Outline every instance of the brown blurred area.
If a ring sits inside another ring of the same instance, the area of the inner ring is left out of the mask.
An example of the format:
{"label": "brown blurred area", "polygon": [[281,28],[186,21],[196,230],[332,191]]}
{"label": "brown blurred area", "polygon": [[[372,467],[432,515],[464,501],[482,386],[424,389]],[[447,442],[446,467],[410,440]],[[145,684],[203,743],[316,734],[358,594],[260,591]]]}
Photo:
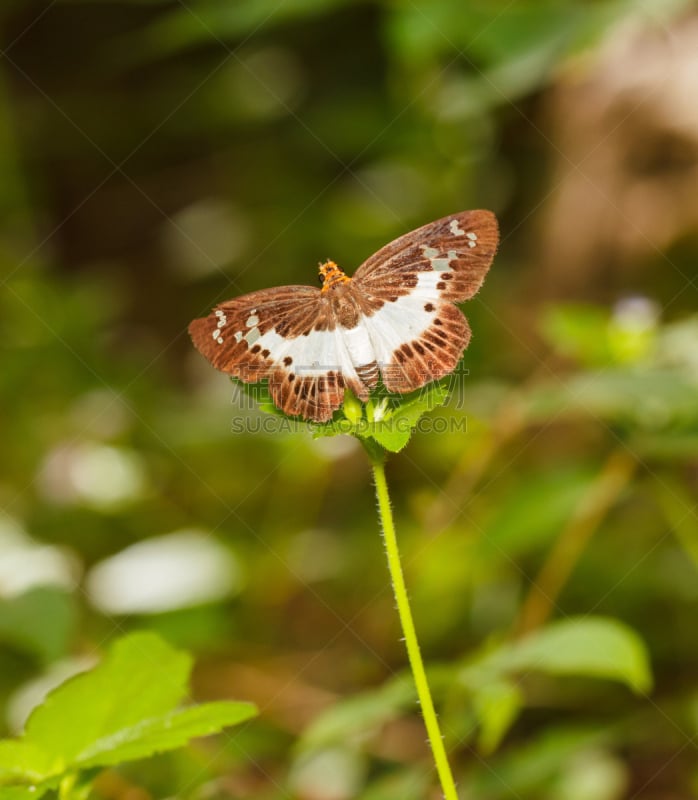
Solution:
{"label": "brown blurred area", "polygon": [[[698,184],[698,109],[694,100],[698,91],[698,17],[694,12],[664,28],[651,25],[645,20],[630,19],[615,28],[592,54],[586,53],[568,64],[545,101],[545,116],[553,157],[551,182],[545,203],[542,247],[548,278],[569,296],[577,296],[587,288],[602,287],[607,296],[630,283],[650,284],[653,268],[662,269],[660,256],[695,245],[698,226],[698,206],[695,201]],[[669,269],[667,281],[679,287],[681,278],[695,278],[694,272],[672,276]],[[696,296],[689,290],[679,305]]]}

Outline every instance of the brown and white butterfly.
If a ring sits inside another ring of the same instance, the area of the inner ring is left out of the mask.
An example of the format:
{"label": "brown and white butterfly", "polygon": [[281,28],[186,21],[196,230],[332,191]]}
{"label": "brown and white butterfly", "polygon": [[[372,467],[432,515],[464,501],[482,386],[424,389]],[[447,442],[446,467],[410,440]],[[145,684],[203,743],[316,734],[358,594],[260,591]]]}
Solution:
{"label": "brown and white butterfly", "polygon": [[498,228],[495,216],[487,210],[473,210],[448,216],[403,235],[378,251],[360,266],[351,279],[331,260],[319,266],[323,287],[293,286],[264,289],[222,303],[207,317],[194,320],[188,328],[196,348],[218,369],[251,384],[267,379],[274,403],[286,414],[320,422],[329,420],[343,402],[346,387],[365,403],[380,377],[389,392],[408,393],[453,371],[470,341],[470,326],[455,304],[471,298],[481,286],[498,246]]}

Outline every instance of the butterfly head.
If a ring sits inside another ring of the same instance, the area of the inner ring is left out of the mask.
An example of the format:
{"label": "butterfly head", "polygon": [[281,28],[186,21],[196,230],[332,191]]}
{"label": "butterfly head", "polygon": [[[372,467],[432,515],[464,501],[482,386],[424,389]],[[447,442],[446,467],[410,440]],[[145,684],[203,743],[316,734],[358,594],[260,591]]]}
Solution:
{"label": "butterfly head", "polygon": [[323,283],[322,292],[329,290],[332,286],[347,282],[351,279],[339,268],[335,262],[329,260],[319,265],[319,271],[320,277]]}

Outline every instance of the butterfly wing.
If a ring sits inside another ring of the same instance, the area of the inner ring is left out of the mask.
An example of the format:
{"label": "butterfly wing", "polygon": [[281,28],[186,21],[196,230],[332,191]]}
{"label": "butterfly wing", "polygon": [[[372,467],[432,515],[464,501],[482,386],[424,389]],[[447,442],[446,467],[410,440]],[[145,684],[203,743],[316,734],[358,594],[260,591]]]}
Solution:
{"label": "butterfly wing", "polygon": [[499,237],[496,218],[491,211],[475,210],[457,213],[427,224],[396,239],[379,250],[359,267],[352,279],[364,293],[383,299],[395,298],[410,293],[411,289],[430,290],[430,300],[442,299],[460,303],[470,298],[479,290],[496,253]]}
{"label": "butterfly wing", "polygon": [[329,301],[316,287],[290,286],[258,291],[220,304],[208,317],[194,320],[188,328],[195,347],[218,369],[248,383],[254,383],[267,379],[274,403],[287,414],[317,421],[327,421],[343,401],[344,387],[350,384],[357,392],[365,391],[348,356]]}
{"label": "butterfly wing", "polygon": [[476,210],[450,215],[406,234],[382,248],[359,267],[353,278],[354,289],[367,310],[363,318],[386,388],[402,393],[414,390],[453,371],[470,339],[470,329],[463,315],[453,304],[467,300],[479,290],[497,249],[498,228],[495,216],[490,211]]}

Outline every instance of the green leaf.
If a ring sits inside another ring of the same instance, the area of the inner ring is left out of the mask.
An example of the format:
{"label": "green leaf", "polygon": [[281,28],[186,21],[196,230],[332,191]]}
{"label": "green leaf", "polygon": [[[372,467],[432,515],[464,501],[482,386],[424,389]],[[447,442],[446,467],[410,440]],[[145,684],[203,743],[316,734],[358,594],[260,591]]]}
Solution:
{"label": "green leaf", "polygon": [[530,469],[525,480],[508,491],[504,500],[493,511],[493,515],[478,543],[478,548],[489,558],[501,559],[504,553],[509,560],[522,554],[534,552],[554,539],[577,505],[588,490],[593,474],[587,467],[573,466],[557,463],[554,468],[539,472]]}
{"label": "green leaf", "polygon": [[[155,22],[136,36],[130,34],[127,41],[130,51],[127,55],[148,61],[186,49],[212,39],[233,40],[250,36],[261,27],[269,28],[298,19],[310,18],[321,15],[335,7],[345,4],[347,0],[291,0],[280,5],[272,0],[239,0],[235,3],[207,2],[197,4],[195,13],[191,8],[175,8],[166,16],[157,17]],[[120,42],[122,48],[126,42]]]}
{"label": "green leaf", "polygon": [[648,430],[671,430],[671,426],[684,429],[698,422],[697,386],[696,379],[675,369],[645,369],[629,368],[610,368],[572,376],[564,381],[542,382],[526,395],[527,414],[531,420],[546,420],[555,415],[584,415],[633,425]]}
{"label": "green leaf", "polygon": [[51,760],[48,755],[33,743],[21,740],[1,740],[0,745],[0,785],[6,784],[20,780],[27,782],[37,782],[43,779],[49,772],[51,768]]}
{"label": "green leaf", "polygon": [[608,340],[608,329],[610,318],[608,310],[594,306],[572,305],[551,307],[542,314],[539,326],[541,332],[550,345],[560,353],[586,365],[606,365],[613,362],[613,357]]}
{"label": "green leaf", "polygon": [[629,304],[619,306],[613,314],[606,309],[593,306],[573,305],[558,306],[547,310],[543,315],[540,325],[541,331],[552,347],[562,354],[575,359],[586,366],[604,366],[616,363],[633,363],[647,360],[655,347],[658,333],[657,320],[651,304],[639,301],[635,309]]}
{"label": "green leaf", "polygon": [[53,788],[51,785],[47,784],[43,786],[12,786],[0,787],[0,800],[36,800],[44,795],[49,789]]}
{"label": "green leaf", "polygon": [[[135,633],[116,642],[100,665],[90,672],[76,676],[51,693],[29,719],[24,739],[0,741],[0,784],[31,784],[36,787],[31,796],[39,796],[45,786],[52,789],[57,781],[79,782],[81,778],[89,790],[89,776],[84,771],[148,756],[182,746],[192,738],[208,735],[248,719],[257,714],[253,704],[238,702],[218,702],[177,710],[173,709],[186,694],[191,662],[190,655],[176,650],[152,633]],[[20,800],[26,795],[19,793],[7,795],[8,800],[16,796]]]}
{"label": "green leaf", "polygon": [[400,676],[381,687],[340,701],[317,717],[305,732],[300,742],[301,749],[317,749],[345,741],[350,737],[378,727],[395,718],[403,711],[414,704],[416,697],[412,676]]}
{"label": "green leaf", "polygon": [[386,449],[392,452],[398,452],[406,446],[422,416],[436,408],[445,404],[450,396],[446,381],[431,383],[417,391],[401,397],[390,405],[388,399],[384,400],[388,410],[382,413],[378,419],[373,408],[373,425],[370,430],[371,437]]}
{"label": "green leaf", "polygon": [[114,765],[122,762],[144,758],[151,755],[183,746],[191,739],[216,733],[228,726],[236,725],[256,715],[256,709],[253,704],[242,702],[226,702],[222,701],[188,708],[145,720],[94,742],[78,755],[74,763],[80,768]]}
{"label": "green leaf", "polygon": [[678,481],[670,474],[663,474],[659,476],[654,475],[650,485],[663,511],[669,525],[687,556],[691,559],[696,569],[698,569],[698,532],[693,511],[695,501],[693,495],[685,489],[682,483]]}
{"label": "green leaf", "polygon": [[498,681],[484,686],[476,692],[473,701],[474,709],[480,725],[480,730],[478,738],[478,748],[482,754],[488,755],[495,751],[506,733],[516,719],[524,704],[523,694],[517,685],[507,681]]}
{"label": "green leaf", "polygon": [[73,600],[70,594],[60,589],[52,587],[38,587],[18,596],[3,600],[0,604],[0,638],[39,656],[44,663],[50,663],[65,655],[75,625],[75,610]]}
{"label": "green leaf", "polygon": [[517,747],[504,749],[500,755],[485,761],[474,762],[466,770],[462,783],[468,786],[470,798],[569,798],[569,794],[551,793],[551,787],[570,762],[578,759],[585,751],[596,750],[606,747],[611,737],[608,730],[599,730],[587,727],[547,726],[542,733],[531,731]]}
{"label": "green leaf", "polygon": [[585,617],[564,619],[526,636],[519,641],[504,645],[465,670],[461,677],[468,683],[496,674],[505,675],[513,673],[540,672],[549,674],[592,677],[618,681],[625,684],[635,692],[643,693],[649,690],[652,682],[648,656],[644,643],[632,629],[614,619]]}
{"label": "green leaf", "polygon": [[26,730],[27,739],[46,752],[54,755],[57,769],[64,767],[93,742],[151,717],[168,712],[185,697],[192,660],[188,654],[177,651],[152,633],[136,633],[119,640],[100,665],[90,672],[76,676],[49,694],[45,701],[29,718]]}

